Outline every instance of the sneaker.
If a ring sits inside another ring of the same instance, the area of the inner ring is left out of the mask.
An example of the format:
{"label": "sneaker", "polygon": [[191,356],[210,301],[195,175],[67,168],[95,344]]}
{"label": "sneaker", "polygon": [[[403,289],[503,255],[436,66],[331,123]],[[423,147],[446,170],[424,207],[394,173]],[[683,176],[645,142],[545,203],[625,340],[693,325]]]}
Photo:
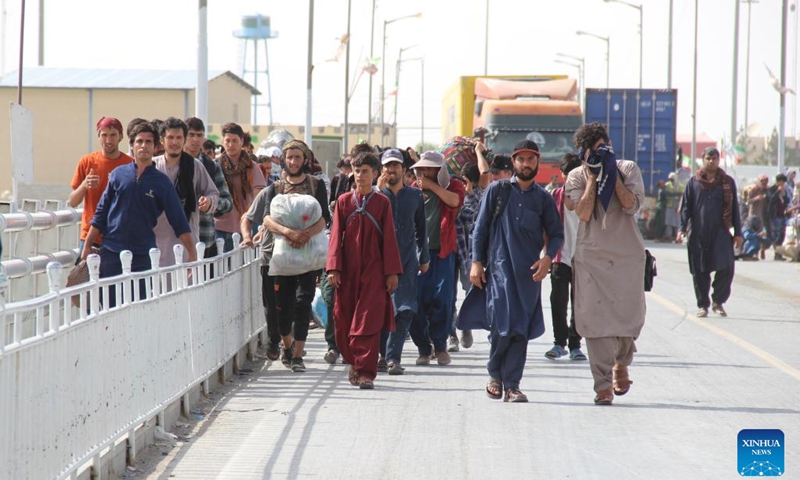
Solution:
{"label": "sneaker", "polygon": [[300,356],[300,358],[293,358],[291,361],[291,368],[292,372],[299,373],[305,372],[306,368],[304,364],[303,360]]}
{"label": "sneaker", "polygon": [[422,366],[425,365],[429,365],[430,363],[430,355],[420,355],[416,361],[416,365]]}
{"label": "sneaker", "polygon": [[469,349],[473,344],[473,336],[471,330],[463,330],[462,333],[461,342],[461,346],[466,349]]}
{"label": "sneaker", "polygon": [[553,360],[560,358],[568,354],[567,350],[563,347],[559,345],[555,345],[543,355],[547,358]]}
{"label": "sneaker", "polygon": [[701,308],[697,311],[696,316],[696,317],[700,318],[704,318],[708,316],[708,309],[706,308]]}
{"label": "sneaker", "polygon": [[583,361],[587,360],[587,359],[586,355],[582,352],[580,348],[570,350],[569,356],[571,360],[579,361]]}
{"label": "sneaker", "polygon": [[324,355],[323,357],[325,362],[332,365],[335,364],[339,356],[339,352],[333,349],[329,349]]}
{"label": "sneaker", "polygon": [[388,374],[391,375],[403,375],[404,373],[404,368],[399,365],[401,364],[393,362],[389,362],[388,365]]}
{"label": "sneaker", "polygon": [[712,311],[722,317],[726,317],[727,313],[726,312],[721,304],[713,303],[712,304]]}
{"label": "sneaker", "polygon": [[377,371],[383,373],[384,373],[388,371],[388,366],[385,358],[381,357],[378,361],[377,366]]}
{"label": "sneaker", "polygon": [[451,364],[451,358],[448,352],[444,351],[440,351],[442,352],[437,352],[436,355],[437,363],[442,366]]}
{"label": "sneaker", "polygon": [[283,354],[281,357],[281,361],[284,366],[288,368],[291,368],[291,364],[293,355],[292,352],[292,348],[284,348],[283,350]]}
{"label": "sneaker", "polygon": [[455,333],[451,333],[448,340],[448,346],[447,351],[450,352],[458,352],[459,350],[459,341],[457,336]]}

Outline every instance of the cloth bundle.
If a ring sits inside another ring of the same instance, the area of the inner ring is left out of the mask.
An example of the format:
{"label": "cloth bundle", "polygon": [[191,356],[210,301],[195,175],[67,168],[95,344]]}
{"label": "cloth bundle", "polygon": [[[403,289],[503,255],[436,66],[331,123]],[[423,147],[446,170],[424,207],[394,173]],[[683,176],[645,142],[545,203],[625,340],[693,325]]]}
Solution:
{"label": "cloth bundle", "polygon": [[[269,267],[269,276],[291,276],[298,275],[311,271],[324,269],[327,259],[328,243],[327,236],[323,230],[312,237],[306,244],[299,248],[294,248],[286,237],[276,234],[273,253]],[[316,198],[310,195],[294,194],[284,194],[275,196],[270,204],[270,216],[281,225],[296,230],[304,230],[314,225],[322,216],[321,208]]]}
{"label": "cloth bundle", "polygon": [[[462,168],[468,163],[477,163],[477,156],[473,139],[461,136],[454,136],[447,140],[437,151],[443,155],[445,164],[450,174],[457,175],[461,175]],[[493,155],[489,151],[484,155],[488,163],[492,161]]]}

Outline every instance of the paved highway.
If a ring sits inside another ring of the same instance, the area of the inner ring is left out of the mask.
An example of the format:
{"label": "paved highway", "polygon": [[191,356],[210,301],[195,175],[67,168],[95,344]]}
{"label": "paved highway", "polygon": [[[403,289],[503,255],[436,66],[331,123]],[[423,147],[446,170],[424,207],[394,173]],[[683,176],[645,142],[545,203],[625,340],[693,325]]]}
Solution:
{"label": "paved highway", "polygon": [[[311,331],[305,374],[293,374],[277,362],[257,362],[225,392],[216,392],[203,408],[207,415],[182,434],[194,437],[161,454],[155,449],[131,476],[138,478],[219,479],[319,478],[346,479],[562,478],[567,479],[721,479],[737,477],[737,436],[741,429],[781,429],[785,435],[785,478],[800,478],[800,310],[799,264],[769,261],[738,263],[732,298],[726,305],[729,316],[697,319],[691,279],[683,246],[648,244],[657,259],[659,274],[654,292],[647,294],[648,315],[631,371],[632,391],[609,407],[594,406],[591,376],[587,362],[545,360],[543,354],[551,345],[552,329],[529,345],[529,359],[521,388],[530,398],[529,404],[506,404],[488,399],[484,392],[488,343],[480,333],[473,348],[454,354],[451,366],[414,367],[415,349],[407,342],[406,375],[393,377],[380,373],[374,391],[362,391],[348,384],[345,365],[330,366],[322,360],[324,346],[321,330]],[[549,302],[545,300],[545,316],[549,324]]]}

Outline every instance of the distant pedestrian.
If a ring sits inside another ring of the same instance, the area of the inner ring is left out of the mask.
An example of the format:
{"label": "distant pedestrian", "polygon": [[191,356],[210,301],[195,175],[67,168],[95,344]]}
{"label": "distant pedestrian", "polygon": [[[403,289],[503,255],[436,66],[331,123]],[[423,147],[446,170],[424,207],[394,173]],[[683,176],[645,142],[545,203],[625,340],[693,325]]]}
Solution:
{"label": "distant pedestrian", "polygon": [[575,134],[574,141],[584,165],[571,171],[565,185],[566,207],[574,210],[580,220],[576,246],[572,261],[575,296],[574,305],[576,330],[585,340],[594,381],[595,405],[611,405],[614,396],[627,394],[631,384],[628,369],[636,349],[635,343],[644,325],[646,308],[644,290],[645,252],[644,243],[634,217],[644,201],[644,184],[639,167],[633,161],[617,160],[604,126],[595,122],[583,126]]}
{"label": "distant pedestrian", "polygon": [[[723,317],[727,315],[723,305],[729,299],[734,275],[734,244],[740,248],[743,243],[742,229],[735,181],[719,167],[719,152],[716,148],[710,147],[703,152],[703,166],[689,182],[684,192],[681,207],[681,224],[676,240],[680,242],[688,233],[688,256],[698,308],[697,317],[707,317],[709,306],[716,313]],[[710,273],[714,271],[713,292],[709,300],[709,292],[712,286]],[[730,232],[732,227],[734,232],[732,237]]]}
{"label": "distant pedestrian", "polygon": [[[101,117],[96,124],[96,133],[101,149],[85,156],[80,159],[77,166],[71,183],[72,191],[68,200],[68,206],[75,208],[83,202],[83,210],[81,220],[81,226],[79,252],[83,250],[83,245],[89,230],[97,206],[106,188],[110,174],[117,167],[132,163],[134,159],[119,150],[119,145],[122,139],[122,124],[118,119],[111,117]],[[102,241],[101,235],[94,240],[94,247],[98,249]]]}
{"label": "distant pedestrian", "polygon": [[[546,277],[554,257],[563,244],[563,232],[552,196],[535,183],[540,157],[538,145],[529,139],[516,144],[512,157],[516,174],[509,180],[492,182],[484,194],[473,232],[473,249],[470,279],[475,288],[471,289],[463,303],[458,319],[459,329],[489,329],[490,352],[487,367],[490,378],[485,391],[491,399],[503,399],[507,402],[527,402],[528,398],[519,388],[526,362],[528,342],[542,335],[545,331],[541,298],[541,281]],[[547,254],[541,256],[543,248]]]}
{"label": "distant pedestrian", "polygon": [[375,153],[362,153],[355,157],[352,163],[357,190],[341,196],[337,200],[331,229],[327,267],[329,285],[336,289],[334,313],[337,345],[346,363],[350,364],[349,382],[363,389],[374,388],[382,329],[394,330],[394,311],[390,295],[398,287],[398,275],[403,272],[395,231],[391,205],[387,197],[373,189],[373,182],[378,176],[379,161]]}
{"label": "distant pedestrian", "polygon": [[[775,183],[767,189],[767,207],[766,212],[767,244],[766,248],[773,247],[781,247],[785,239],[786,223],[786,211],[789,207],[790,199],[786,185],[788,180],[786,175],[780,173],[775,176]],[[781,261],[785,260],[784,256],[776,251],[774,255],[774,260]]]}

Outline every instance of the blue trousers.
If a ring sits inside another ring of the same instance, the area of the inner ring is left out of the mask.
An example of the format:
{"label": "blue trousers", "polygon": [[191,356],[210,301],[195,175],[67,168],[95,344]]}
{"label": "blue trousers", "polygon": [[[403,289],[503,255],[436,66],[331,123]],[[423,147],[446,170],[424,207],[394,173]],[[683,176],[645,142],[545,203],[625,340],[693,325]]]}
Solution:
{"label": "blue trousers", "polygon": [[418,277],[418,302],[419,310],[417,318],[411,322],[410,331],[411,336],[421,355],[431,355],[431,341],[435,352],[447,351],[447,341],[452,328],[455,288],[454,282],[455,256],[454,252],[443,258],[439,258],[437,250],[430,250],[430,266],[428,271]]}
{"label": "blue trousers", "polygon": [[506,336],[501,336],[493,331],[490,335],[490,353],[487,368],[490,377],[501,381],[504,388],[518,388],[522,377],[526,361],[528,340],[525,336],[518,334]]}
{"label": "blue trousers", "polygon": [[[99,274],[100,278],[110,277],[122,274],[122,267],[119,252],[113,252],[105,248],[100,248],[100,269]],[[138,272],[150,270],[151,264],[149,255],[141,255],[133,254],[131,272]],[[106,308],[113,308],[116,304],[116,286],[109,286],[108,290],[109,294],[108,302],[105,305]],[[144,299],[146,294],[146,282],[141,278],[139,286],[140,299]]]}
{"label": "blue trousers", "polygon": [[395,325],[396,327],[394,332],[382,331],[381,344],[381,354],[386,358],[387,362],[393,362],[397,364],[401,363],[402,352],[406,336],[409,331],[410,326],[416,315],[412,310],[406,309],[397,313],[395,317]]}

